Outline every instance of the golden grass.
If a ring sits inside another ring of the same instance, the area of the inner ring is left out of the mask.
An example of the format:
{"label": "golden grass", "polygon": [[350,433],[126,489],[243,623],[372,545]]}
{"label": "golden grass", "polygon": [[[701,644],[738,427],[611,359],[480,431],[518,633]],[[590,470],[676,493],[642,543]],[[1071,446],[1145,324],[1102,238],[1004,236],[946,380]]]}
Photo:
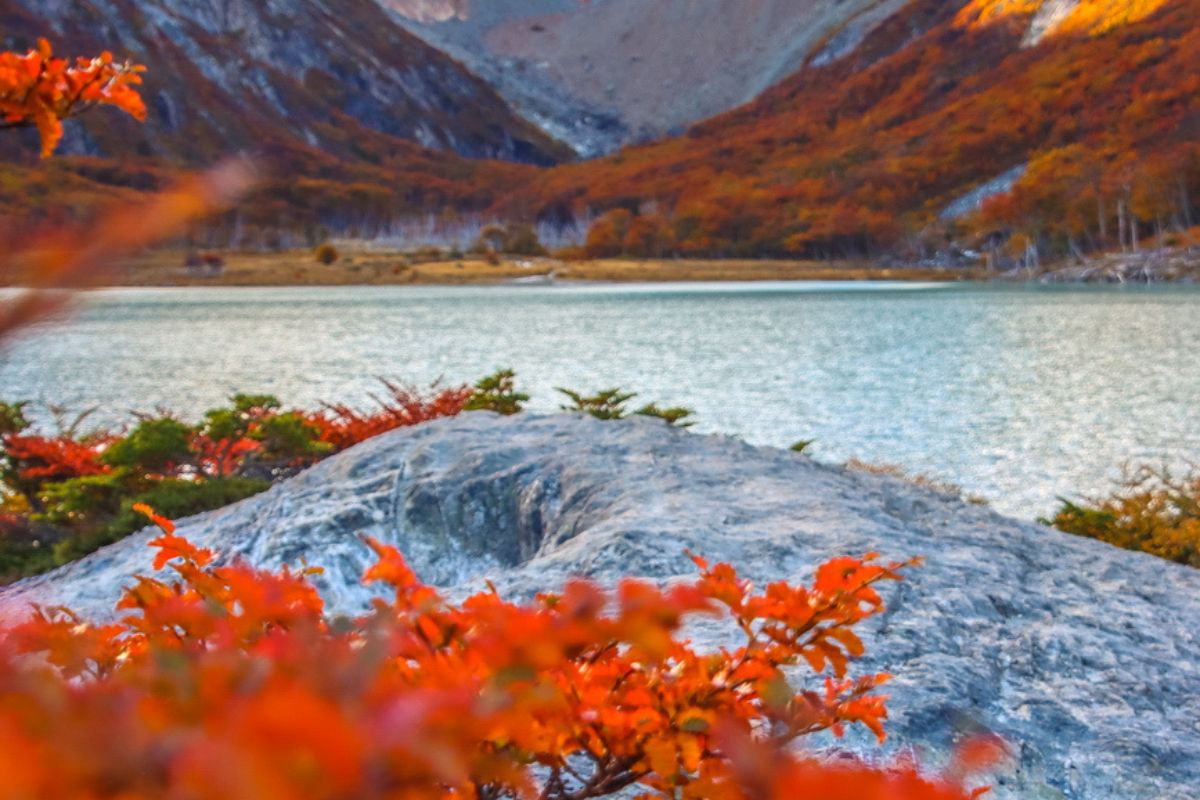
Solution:
{"label": "golden grass", "polygon": [[[919,281],[954,281],[984,277],[972,271],[919,268],[886,268],[866,262],[829,262],[774,260],[706,260],[692,259],[639,261],[619,259],[567,262],[549,258],[506,258],[494,266],[477,257],[415,263],[402,252],[368,251],[344,252],[333,265],[320,264],[310,250],[273,253],[219,253],[225,264],[219,275],[207,275],[187,270],[183,251],[159,251],[128,258],[108,273],[106,283],[123,286],[277,286],[502,284],[519,279],[614,282],[878,280]],[[21,283],[19,274],[9,282]]]}

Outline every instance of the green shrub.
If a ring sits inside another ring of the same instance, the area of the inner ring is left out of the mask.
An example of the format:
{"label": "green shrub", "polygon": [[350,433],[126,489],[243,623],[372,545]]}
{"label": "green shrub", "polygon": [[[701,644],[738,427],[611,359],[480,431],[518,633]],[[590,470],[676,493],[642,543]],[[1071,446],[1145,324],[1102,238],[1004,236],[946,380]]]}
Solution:
{"label": "green shrub", "polygon": [[[559,406],[564,411],[584,413],[602,420],[617,420],[626,418],[631,414],[626,405],[638,394],[624,391],[619,388],[605,389],[590,395],[559,387],[557,391],[571,400],[571,405]],[[654,403],[650,403],[632,412],[633,415],[653,417],[666,421],[669,425],[685,428],[694,425],[694,421],[687,420],[695,413],[691,409],[680,407],[660,407]]]}
{"label": "green shrub", "polygon": [[230,397],[230,406],[207,411],[204,415],[204,420],[200,427],[200,433],[213,441],[236,440],[247,436],[252,424],[257,421],[266,418],[283,407],[281,402],[274,395],[266,394],[252,395],[239,393]]}
{"label": "green shrub", "polygon": [[193,428],[169,417],[144,420],[140,423],[123,438],[117,441],[101,455],[101,461],[109,466],[139,469],[146,472],[165,473],[191,460],[191,440]]}
{"label": "green shrub", "polygon": [[327,454],[332,450],[332,445],[319,441],[320,431],[298,412],[290,412],[266,417],[260,421],[259,429],[253,433],[253,438],[262,443],[262,450],[257,454],[259,460],[291,462],[297,460],[307,460]]}
{"label": "green shrub", "polygon": [[687,419],[695,414],[693,410],[683,407],[672,407],[662,408],[651,402],[634,412],[638,415],[658,418],[666,421],[668,425],[675,427],[686,428],[693,426],[695,422]]}
{"label": "green shrub", "polygon": [[48,484],[41,495],[43,511],[35,516],[36,520],[85,536],[93,534],[119,513],[125,499],[148,488],[153,482],[129,467],[120,467],[106,474],[86,476]]}
{"label": "green shrub", "polygon": [[475,384],[473,393],[463,408],[467,411],[487,410],[508,416],[516,414],[523,410],[523,404],[530,399],[528,394],[517,392],[515,388],[515,372],[511,369],[503,369],[481,379]]}
{"label": "green shrub", "polygon": [[270,487],[270,481],[241,477],[224,477],[197,481],[172,478],[157,481],[140,493],[121,499],[116,511],[104,525],[92,531],[78,534],[62,540],[53,548],[55,564],[64,564],[82,557],[104,546],[118,541],[148,526],[146,516],[132,509],[135,504],[143,503],[152,507],[157,513],[172,519],[179,519],[223,507],[260,493]]}
{"label": "green shrub", "polygon": [[24,411],[29,402],[0,402],[0,435],[20,433],[28,428],[30,423],[24,415]]}
{"label": "green shrub", "polygon": [[271,487],[271,481],[235,476],[195,481],[176,479],[167,479],[157,482],[146,490],[122,502],[120,512],[104,529],[109,535],[119,538],[148,526],[144,515],[132,510],[132,505],[147,504],[161,515],[171,519],[180,519],[207,511],[218,509],[260,493]]}
{"label": "green shrub", "polygon": [[587,395],[565,388],[559,388],[555,390],[564,395],[571,401],[571,405],[559,406],[562,410],[587,414],[601,420],[616,420],[625,418],[627,414],[626,404],[635,397],[635,393],[624,392],[618,388],[602,390],[592,395]]}

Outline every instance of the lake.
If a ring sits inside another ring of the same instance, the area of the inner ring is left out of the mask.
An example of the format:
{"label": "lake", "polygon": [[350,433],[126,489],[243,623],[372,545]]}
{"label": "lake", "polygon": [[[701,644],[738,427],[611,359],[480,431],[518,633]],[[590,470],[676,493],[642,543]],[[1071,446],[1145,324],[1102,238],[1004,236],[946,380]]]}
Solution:
{"label": "lake", "polygon": [[1051,512],[1056,496],[1103,490],[1125,459],[1200,459],[1200,288],[1000,287],[831,283],[708,285],[126,289],[91,292],[70,316],[31,328],[0,351],[0,397],[41,399],[79,409],[99,405],[110,422],[136,410],[168,409],[192,419],[236,391],[275,393],[289,405],[315,407],[322,401],[367,403],[380,375],[417,383],[470,381],[499,367],[513,366],[536,411],[557,409],[556,385],[587,390],[618,386],[639,392],[639,400],[686,405],[697,410],[697,430],[741,436],[752,443],[787,446],[799,439],[817,439],[812,452],[822,460],[885,462],[959,484],[1005,512],[1028,518]]}

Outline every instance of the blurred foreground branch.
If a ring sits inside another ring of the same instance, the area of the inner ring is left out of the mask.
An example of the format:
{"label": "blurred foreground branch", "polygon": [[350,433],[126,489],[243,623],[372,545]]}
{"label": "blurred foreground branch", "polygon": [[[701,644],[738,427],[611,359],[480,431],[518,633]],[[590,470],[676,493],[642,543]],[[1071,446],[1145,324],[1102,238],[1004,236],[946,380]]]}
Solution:
{"label": "blurred foreground branch", "polygon": [[243,195],[253,183],[254,173],[251,163],[244,159],[231,159],[200,175],[184,181],[177,187],[154,196],[144,202],[123,206],[86,225],[57,230],[21,249],[0,264],[0,274],[16,274],[24,290],[15,297],[0,301],[0,343],[18,328],[66,306],[74,296],[71,290],[104,285],[117,259],[180,234],[190,224],[226,208]]}

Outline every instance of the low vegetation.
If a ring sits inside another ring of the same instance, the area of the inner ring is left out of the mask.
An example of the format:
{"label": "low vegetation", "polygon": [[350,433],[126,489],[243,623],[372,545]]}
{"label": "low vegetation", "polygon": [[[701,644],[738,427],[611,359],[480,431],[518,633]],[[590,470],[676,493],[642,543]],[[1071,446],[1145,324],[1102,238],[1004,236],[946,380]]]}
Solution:
{"label": "low vegetation", "polygon": [[[122,433],[68,429],[50,437],[32,430],[26,403],[0,403],[0,473],[5,511],[0,517],[0,570],[21,575],[82,554],[139,526],[143,514],[161,528],[153,568],[175,570],[171,582],[142,577],[122,596],[115,624],[94,625],[65,609],[36,609],[28,622],[0,630],[0,767],[6,797],[421,798],[584,800],[638,790],[641,797],[741,800],[812,796],[887,797],[893,800],[960,800],[979,796],[964,783],[1004,753],[996,740],[970,739],[941,777],[929,776],[909,760],[886,766],[817,760],[788,749],[803,737],[859,724],[884,739],[886,674],[849,677],[849,662],[865,652],[854,627],[884,608],[877,586],[910,565],[841,557],[819,567],[811,587],[775,583],[756,593],[728,564],[711,567],[698,556],[699,579],[664,590],[628,579],[612,594],[581,580],[523,606],[505,602],[493,591],[452,605],[419,581],[397,550],[369,541],[379,560],[363,577],[393,590],[362,617],[330,619],[310,579],[319,568],[264,572],[240,562],[214,567],[215,553],[194,547],[159,513],[186,514],[250,494],[326,455],[383,432],[476,407],[517,414],[525,400],[507,370],[467,387],[415,391],[386,382],[387,394],[370,412],[331,404],[316,412],[287,410],[271,395],[239,395],[190,424],[166,415],[146,416]],[[36,125],[48,154],[61,138],[61,120],[83,106],[104,102],[138,113],[137,68],[113,71],[110,56],[75,65],[52,59],[46,43],[25,57],[0,53],[0,125]],[[123,221],[96,252],[136,248],[150,230],[174,229],[209,205],[184,192],[149,218]],[[684,620],[699,613],[718,617],[744,637],[737,648],[698,654],[681,634]],[[566,392],[583,410],[619,419],[632,395],[615,389],[592,397]],[[0,306],[0,334],[14,330],[46,310],[35,292],[32,299]],[[793,688],[797,668],[806,664],[824,685]],[[677,424],[691,412],[649,406],[641,410]],[[42,276],[51,285],[66,272]]]}
{"label": "low vegetation", "polygon": [[[811,586],[776,583],[756,592],[729,566],[696,559],[700,577],[666,590],[628,579],[611,593],[582,580],[518,606],[487,592],[455,605],[420,583],[397,550],[370,540],[379,560],[363,576],[391,592],[360,619],[331,620],[308,578],[316,569],[267,573],[241,563],[214,568],[214,555],[175,535],[170,523],[162,518],[155,567],[171,566],[174,581],[143,578],[120,601],[121,623],[95,627],[66,610],[42,610],[0,639],[0,758],[7,794],[22,797],[492,798],[572,800],[617,796],[727,800],[821,797],[957,800],[979,796],[963,783],[1004,755],[1004,746],[989,737],[970,738],[941,778],[924,773],[910,760],[880,766],[848,759],[832,764],[788,749],[811,735],[862,725],[884,740],[886,673],[850,677],[849,665],[864,649],[854,628],[884,608],[878,587],[908,565],[840,557],[820,567]],[[697,653],[682,635],[683,622],[702,613],[740,631],[738,646],[713,654]]]}
{"label": "low vegetation", "polygon": [[[187,423],[171,416],[145,415],[126,431],[83,431],[80,422],[59,422],[57,435],[35,432],[27,417],[29,403],[0,403],[0,583],[35,574],[76,559],[145,527],[143,518],[133,509],[144,504],[177,519],[228,505],[254,495],[326,457],[391,430],[470,411],[490,411],[507,416],[521,412],[530,396],[517,390],[515,372],[505,368],[469,386],[414,388],[386,380],[373,408],[365,410],[342,404],[327,404],[317,412],[284,408],[274,395],[234,395],[226,406],[209,410],[198,423]],[[648,404],[632,412],[626,405],[636,395],[613,388],[590,396],[562,389],[575,403],[573,409],[603,419],[620,419],[632,414],[658,418],[673,426],[689,427],[691,410]]]}
{"label": "low vegetation", "polygon": [[577,413],[583,413],[602,420],[617,420],[626,418],[631,415],[653,417],[665,420],[671,426],[686,428],[695,424],[690,418],[694,413],[691,409],[680,407],[663,408],[654,403],[647,404],[635,410],[629,410],[628,405],[637,395],[631,392],[626,392],[619,388],[604,389],[589,395],[570,389],[560,388],[556,390],[571,401],[569,405],[560,406],[562,410]]}
{"label": "low vegetation", "polygon": [[1101,540],[1125,549],[1143,551],[1178,563],[1200,568],[1200,471],[1194,468],[1178,477],[1168,468],[1143,465],[1128,471],[1110,497],[1090,499],[1079,503],[1063,500],[1060,508],[1049,524],[1067,533]]}
{"label": "low vegetation", "polygon": [[516,390],[514,370],[503,369],[479,380],[474,386],[474,391],[465,406],[465,410],[470,411],[484,410],[498,413],[505,416],[511,416],[522,411],[526,402],[530,399],[529,395]]}
{"label": "low vegetation", "polygon": [[314,258],[320,264],[327,266],[331,265],[337,262],[339,255],[335,246],[330,243],[323,243],[316,248],[314,252]]}
{"label": "low vegetation", "polygon": [[52,436],[34,432],[26,416],[26,403],[0,403],[0,582],[39,572],[76,559],[144,527],[145,520],[132,509],[144,503],[176,518],[218,508],[253,495],[325,457],[392,429],[460,413],[475,392],[466,387],[420,391],[385,381],[386,395],[378,397],[376,407],[367,411],[331,404],[316,412],[283,409],[279,400],[271,395],[234,395],[227,406],[207,411],[199,423],[188,424],[169,416],[145,416],[123,433],[67,430]]}
{"label": "low vegetation", "polygon": [[518,223],[506,224],[489,224],[483,228],[472,248],[472,252],[487,255],[497,255],[506,254],[514,256],[526,256],[530,257],[547,255],[547,251],[540,241],[536,231],[531,225]]}

